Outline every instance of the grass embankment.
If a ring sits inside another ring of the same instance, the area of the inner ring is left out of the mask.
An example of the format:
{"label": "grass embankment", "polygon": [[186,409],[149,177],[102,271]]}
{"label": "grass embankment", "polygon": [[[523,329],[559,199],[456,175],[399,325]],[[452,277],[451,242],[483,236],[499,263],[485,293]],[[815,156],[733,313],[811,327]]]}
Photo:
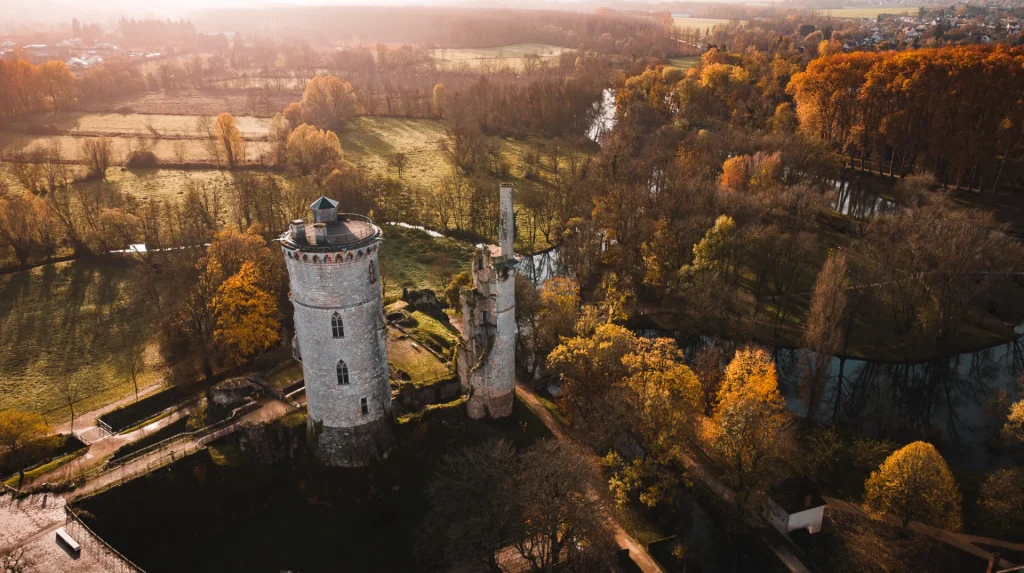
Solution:
{"label": "grass embankment", "polygon": [[527,60],[527,56],[536,55],[545,63],[557,63],[559,56],[566,49],[556,46],[537,43],[525,43],[489,48],[440,48],[433,50],[433,56],[436,66],[441,69],[466,68],[477,70],[488,67],[495,68],[507,66],[517,70],[522,70]]}
{"label": "grass embankment", "polygon": [[387,301],[394,301],[400,299],[403,288],[418,289],[429,288],[441,296],[447,283],[453,275],[470,268],[470,262],[475,248],[471,244],[446,237],[432,237],[424,231],[409,229],[394,225],[383,225],[384,240],[379,259],[385,288],[384,296]]}
{"label": "grass embankment", "polygon": [[[123,357],[126,346],[152,341],[156,328],[148,301],[129,261],[105,261],[101,263],[83,260],[43,266],[32,270],[0,276],[0,409],[13,408],[44,413],[51,424],[67,421],[71,415],[57,387],[58,380],[72,378],[79,387],[81,399],[75,405],[76,415],[94,409],[134,393],[134,388],[123,367]],[[140,379],[140,388],[159,382],[158,370],[162,363],[154,346],[145,353],[147,367]]]}
{"label": "grass embankment", "polygon": [[[88,450],[88,446],[76,437],[70,434],[60,434],[55,437],[55,441],[51,447],[38,453],[27,465],[23,485],[28,484],[39,476],[51,471],[84,454]],[[19,479],[17,468],[6,465],[0,456],[0,480],[7,476],[5,484],[12,487],[17,487]]]}
{"label": "grass embankment", "polygon": [[302,364],[293,359],[289,359],[267,372],[264,382],[270,387],[280,390],[302,378],[303,378]]}
{"label": "grass embankment", "polygon": [[[81,502],[82,516],[99,535],[148,572],[191,571],[198,573],[229,570],[250,571],[335,571],[341,558],[347,571],[422,571],[424,552],[418,540],[429,506],[424,491],[443,455],[490,438],[504,437],[520,449],[547,435],[545,427],[519,402],[510,418],[496,421],[469,420],[460,406],[433,408],[396,427],[398,447],[378,464],[362,469],[329,468],[299,461],[260,465],[241,452],[227,438],[166,468]],[[301,432],[301,419],[290,432]],[[297,443],[306,442],[296,433]]]}
{"label": "grass embankment", "polygon": [[[394,326],[389,326],[388,337],[388,359],[392,366],[409,377],[415,385],[428,384],[451,378],[454,374],[451,368],[450,363],[459,342],[458,336],[451,328],[432,316],[417,310],[411,312],[406,302],[398,301],[386,307],[385,311],[390,316],[401,313],[405,318],[397,322],[405,332]],[[438,354],[443,358],[439,358],[434,353]]]}
{"label": "grass embankment", "polygon": [[179,434],[189,431],[188,427],[189,417],[186,416],[167,425],[155,431],[136,441],[125,445],[116,450],[110,459],[116,460]]}

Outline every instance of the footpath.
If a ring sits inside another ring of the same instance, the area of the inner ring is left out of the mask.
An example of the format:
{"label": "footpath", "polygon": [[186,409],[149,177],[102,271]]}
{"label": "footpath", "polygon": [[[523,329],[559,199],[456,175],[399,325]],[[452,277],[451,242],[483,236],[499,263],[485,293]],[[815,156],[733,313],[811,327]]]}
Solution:
{"label": "footpath", "polygon": [[[639,568],[646,573],[664,573],[664,571],[643,545],[630,535],[612,515],[603,509],[602,517],[620,548],[628,549],[630,557]],[[561,441],[570,441],[561,424],[541,402],[533,390],[517,382],[515,393],[520,399],[545,425],[554,437]],[[588,451],[588,461],[596,475],[600,475],[600,458]],[[599,497],[598,491],[592,491],[591,496],[595,498]]]}

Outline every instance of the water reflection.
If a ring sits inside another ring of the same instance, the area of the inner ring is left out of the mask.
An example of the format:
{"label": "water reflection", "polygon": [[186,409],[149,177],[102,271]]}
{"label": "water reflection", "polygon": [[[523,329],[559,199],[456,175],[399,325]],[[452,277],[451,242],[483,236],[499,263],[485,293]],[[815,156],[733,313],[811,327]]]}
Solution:
{"label": "water reflection", "polygon": [[600,102],[595,102],[595,118],[587,134],[588,138],[600,144],[603,134],[609,133],[614,128],[615,122],[615,89],[607,88],[602,91],[602,98]]}
{"label": "water reflection", "polygon": [[836,192],[836,200],[831,206],[834,211],[856,219],[869,219],[876,215],[894,209],[897,205],[890,200],[856,185],[847,180],[835,181]]}

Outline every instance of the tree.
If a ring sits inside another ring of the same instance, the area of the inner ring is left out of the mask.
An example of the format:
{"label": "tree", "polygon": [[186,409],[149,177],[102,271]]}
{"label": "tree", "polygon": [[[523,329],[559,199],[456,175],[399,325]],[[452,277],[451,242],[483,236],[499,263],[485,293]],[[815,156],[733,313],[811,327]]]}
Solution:
{"label": "tree", "polygon": [[245,143],[232,115],[226,112],[220,114],[216,119],[213,131],[216,142],[220,149],[227,168],[232,169],[245,162]]}
{"label": "tree", "polygon": [[19,489],[24,478],[24,469],[40,453],[54,446],[56,438],[51,435],[51,430],[41,415],[12,409],[0,411],[0,450],[7,465],[17,468],[19,473]]}
{"label": "tree", "polygon": [[560,342],[563,337],[572,336],[574,328],[580,317],[581,300],[579,294],[579,285],[569,277],[553,277],[543,283],[539,291],[540,305],[537,316],[536,346],[539,356],[546,357]]}
{"label": "tree", "polygon": [[237,274],[232,275],[220,285],[213,303],[216,320],[216,327],[213,333],[214,339],[233,363],[240,364],[248,357],[268,348],[280,340],[277,302],[272,295],[259,287],[263,280],[259,275],[258,267],[252,262],[246,260]]}
{"label": "tree", "polygon": [[145,370],[146,366],[145,361],[146,345],[140,341],[134,340],[129,340],[122,343],[121,356],[121,360],[123,368],[133,384],[137,402],[139,398],[139,392],[138,379]]}
{"label": "tree", "polygon": [[[832,252],[828,257],[819,273],[812,293],[805,334],[805,344],[813,352],[807,374],[801,382],[801,393],[807,407],[807,417],[813,419],[815,410],[820,400],[833,356],[843,348],[847,309],[847,293],[849,282],[846,273],[846,256],[840,252]],[[837,392],[842,392],[842,380],[837,385]]]}
{"label": "tree", "polygon": [[16,258],[20,264],[26,264],[37,247],[41,246],[39,241],[40,207],[45,208],[40,200],[27,190],[23,196],[11,195],[6,196],[0,195],[0,239],[2,243],[10,246]]}
{"label": "tree", "polygon": [[62,109],[75,102],[75,92],[76,80],[67,65],[63,62],[54,60],[47,62],[39,67],[39,72],[42,83],[42,88],[50,103],[51,109],[55,111]]}
{"label": "tree", "polygon": [[431,101],[432,107],[438,118],[444,118],[447,98],[446,89],[443,83],[438,82],[433,88]]}
{"label": "tree", "polygon": [[981,510],[992,534],[999,536],[1009,536],[1013,538],[1019,538],[1024,535],[1024,467],[998,469],[986,477],[982,484],[977,504]]}
{"label": "tree", "polygon": [[56,389],[59,395],[63,400],[64,404],[69,408],[71,417],[70,426],[73,432],[74,426],[75,411],[74,406],[82,397],[83,389],[77,378],[69,373],[59,376],[55,380]]}
{"label": "tree", "polygon": [[[301,100],[300,105],[302,122],[310,124],[324,130],[329,130],[337,133],[343,131],[347,122],[355,116],[358,105],[357,99],[350,83],[341,80],[334,76],[316,76],[307,85]],[[291,117],[285,114],[293,126],[299,124],[291,121]]]}
{"label": "tree", "polygon": [[788,416],[785,411],[785,402],[779,391],[775,366],[770,357],[763,349],[743,348],[738,351],[726,369],[710,424],[705,429],[704,439],[721,465],[728,480],[739,491],[738,506],[744,505],[752,491],[766,488],[782,478],[787,470],[783,461],[791,452],[792,447]]}
{"label": "tree", "polygon": [[886,513],[896,515],[906,527],[913,520],[951,530],[959,529],[961,522],[961,495],[957,482],[945,461],[933,445],[919,441],[905,446],[888,457],[865,483],[865,508],[873,517],[880,518]]}
{"label": "tree", "polygon": [[113,145],[111,139],[104,137],[86,139],[82,142],[81,151],[82,158],[88,167],[89,175],[101,179],[105,178],[106,170],[113,161]]}
{"label": "tree", "polygon": [[324,179],[341,159],[342,153],[340,142],[335,132],[319,130],[312,125],[304,124],[294,130],[288,138],[287,155],[289,165],[303,175],[311,175],[318,180]]}
{"label": "tree", "polygon": [[497,560],[497,552],[511,542],[520,518],[514,490],[525,485],[514,481],[513,476],[518,474],[520,465],[513,446],[505,440],[490,440],[482,444],[446,454],[426,489],[431,508],[427,521],[439,537],[444,557],[441,561],[447,564],[466,562],[476,563],[493,573],[502,572]]}
{"label": "tree", "polygon": [[592,474],[584,452],[578,447],[564,440],[546,439],[535,444],[522,455],[522,465],[516,481],[520,486],[517,491],[522,513],[521,529],[513,540],[513,546],[534,571],[551,572],[557,563],[568,571],[589,571],[608,570],[611,565],[605,561],[611,552],[603,521],[599,498],[593,494]]}
{"label": "tree", "polygon": [[723,164],[720,184],[723,188],[738,191],[742,191],[746,189],[750,176],[748,169],[746,158],[742,156],[735,156],[726,160]]}
{"label": "tree", "polygon": [[1024,400],[1020,400],[1012,405],[1006,422],[1004,425],[1004,433],[1008,436],[1024,445]]}
{"label": "tree", "polygon": [[388,164],[397,171],[398,176],[401,180],[403,176],[404,170],[408,162],[408,156],[403,153],[394,153],[388,157]]}
{"label": "tree", "polygon": [[684,448],[692,444],[697,422],[701,417],[703,406],[702,388],[691,370],[682,363],[683,355],[672,338],[640,339],[635,351],[621,358],[630,375],[616,385],[620,390],[622,425],[641,450],[629,463],[621,462],[614,464],[615,472],[611,484],[620,506],[636,491],[641,502],[650,507],[672,499],[676,491],[680,473],[672,466]]}

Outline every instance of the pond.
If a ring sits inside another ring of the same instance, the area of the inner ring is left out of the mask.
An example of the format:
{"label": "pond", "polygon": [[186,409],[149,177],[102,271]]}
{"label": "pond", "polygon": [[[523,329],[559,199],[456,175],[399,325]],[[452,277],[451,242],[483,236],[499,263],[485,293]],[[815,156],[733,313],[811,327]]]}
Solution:
{"label": "pond", "polygon": [[595,117],[587,133],[588,138],[600,144],[604,134],[608,133],[614,128],[615,122],[615,105],[616,91],[610,88],[603,89],[601,101],[594,104]]}

